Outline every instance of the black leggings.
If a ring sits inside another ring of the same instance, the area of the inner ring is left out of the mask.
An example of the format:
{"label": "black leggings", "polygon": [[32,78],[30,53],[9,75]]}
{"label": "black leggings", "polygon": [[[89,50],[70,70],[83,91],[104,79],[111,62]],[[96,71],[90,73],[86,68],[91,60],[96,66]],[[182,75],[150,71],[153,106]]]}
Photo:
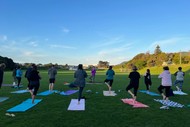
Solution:
{"label": "black leggings", "polygon": [[149,88],[152,84],[151,81],[145,81],[146,89],[149,90]]}
{"label": "black leggings", "polygon": [[16,77],[18,82],[18,88],[21,82],[21,77]]}
{"label": "black leggings", "polygon": [[166,98],[167,97],[169,97],[170,91],[171,86],[164,86],[160,85],[158,88],[158,90],[162,95],[163,91],[161,90],[165,89]]}
{"label": "black leggings", "polygon": [[82,94],[84,87],[80,87],[79,90],[78,100],[79,102],[82,97]]}
{"label": "black leggings", "polygon": [[[78,100],[79,102],[82,97],[82,94],[84,87],[79,87],[79,89]],[[69,87],[72,88],[78,87],[78,86],[72,83],[71,84],[70,82]]]}
{"label": "black leggings", "polygon": [[137,85],[129,84],[126,89],[126,91],[130,90],[130,89],[134,88],[134,95],[137,96],[137,93],[139,85]]}

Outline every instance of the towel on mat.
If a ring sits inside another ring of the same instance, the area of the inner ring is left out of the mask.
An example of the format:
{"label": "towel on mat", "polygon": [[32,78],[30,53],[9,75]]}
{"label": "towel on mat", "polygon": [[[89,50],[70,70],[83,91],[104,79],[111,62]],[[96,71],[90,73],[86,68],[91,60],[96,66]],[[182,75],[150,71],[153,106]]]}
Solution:
{"label": "towel on mat", "polygon": [[135,99],[129,98],[131,99],[125,98],[127,99],[121,99],[123,102],[124,103],[128,104],[133,106],[133,108],[141,108],[150,107],[140,102],[136,101],[133,100]]}
{"label": "towel on mat", "polygon": [[81,99],[80,102],[80,104],[78,104],[78,99],[72,99],[69,105],[68,110],[76,111],[85,110],[85,99]]}

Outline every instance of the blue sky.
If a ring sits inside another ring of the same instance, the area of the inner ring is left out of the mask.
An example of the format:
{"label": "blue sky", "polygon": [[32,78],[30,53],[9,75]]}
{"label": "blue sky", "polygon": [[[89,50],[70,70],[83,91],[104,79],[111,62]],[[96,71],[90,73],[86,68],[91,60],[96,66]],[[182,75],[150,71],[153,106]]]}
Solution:
{"label": "blue sky", "polygon": [[173,52],[186,51],[190,51],[190,8],[189,10],[190,0],[0,0],[0,56],[12,58],[14,62],[27,63],[31,62],[44,64],[49,63],[76,65],[80,63],[85,64],[96,64],[100,61],[107,61],[114,65],[131,59],[139,53],[154,52],[156,45],[160,46],[162,51],[168,53]]}

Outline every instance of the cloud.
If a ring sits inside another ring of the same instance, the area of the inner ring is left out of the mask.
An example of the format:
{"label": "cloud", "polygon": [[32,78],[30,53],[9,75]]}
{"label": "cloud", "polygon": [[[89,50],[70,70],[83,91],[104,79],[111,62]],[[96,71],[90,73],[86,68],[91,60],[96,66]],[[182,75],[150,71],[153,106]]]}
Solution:
{"label": "cloud", "polygon": [[29,51],[23,51],[21,55],[25,57],[44,57],[46,55],[43,55],[40,53]]}
{"label": "cloud", "polygon": [[0,35],[0,41],[7,41],[7,39],[8,39],[6,35]]}
{"label": "cloud", "polygon": [[116,47],[102,50],[99,52],[98,51],[98,55],[103,55],[103,56],[107,55],[112,54],[112,55],[116,53],[126,51],[130,49],[131,49],[131,47],[132,43],[127,43],[129,44],[126,44],[120,47]]}
{"label": "cloud", "polygon": [[39,46],[38,45],[36,41],[32,41],[28,43],[30,44],[28,45],[35,47]]}
{"label": "cloud", "polygon": [[161,46],[165,46],[169,45],[174,44],[181,40],[181,38],[168,38],[170,39],[160,40],[156,41],[152,43],[149,47],[151,50],[151,48],[155,48],[157,45]]}
{"label": "cloud", "polygon": [[110,46],[120,43],[122,43],[124,41],[123,38],[119,37],[114,37],[116,38],[111,38],[97,42],[96,45],[93,45],[93,48],[99,48],[103,47]]}
{"label": "cloud", "polygon": [[180,50],[189,50],[190,45],[189,41],[190,43],[190,38],[188,37],[172,37],[172,38],[161,40],[156,41],[151,44],[149,44],[151,45],[147,48],[151,51],[155,50],[156,46],[159,45],[161,50],[163,51],[172,52],[178,52]]}
{"label": "cloud", "polygon": [[65,28],[64,29],[63,27],[62,32],[67,33],[71,32],[70,31],[69,29]]}
{"label": "cloud", "polygon": [[61,45],[51,44],[53,45],[48,45],[52,48],[57,48],[70,49],[76,49],[76,47],[73,47],[65,45]]}

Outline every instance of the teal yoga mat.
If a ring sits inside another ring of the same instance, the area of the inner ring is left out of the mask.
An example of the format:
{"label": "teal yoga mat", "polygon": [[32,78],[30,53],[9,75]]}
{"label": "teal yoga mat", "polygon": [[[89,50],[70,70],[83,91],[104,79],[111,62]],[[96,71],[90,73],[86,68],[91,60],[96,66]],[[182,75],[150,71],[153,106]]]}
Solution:
{"label": "teal yoga mat", "polygon": [[34,104],[32,104],[32,99],[27,99],[27,100],[18,105],[14,106],[16,107],[11,108],[8,110],[6,111],[9,112],[24,112],[38,104],[38,103],[42,101],[42,99],[35,99]]}
{"label": "teal yoga mat", "polygon": [[46,96],[54,93],[54,91],[50,91],[49,90],[42,92],[36,95]]}
{"label": "teal yoga mat", "polygon": [[0,102],[2,102],[10,98],[8,97],[0,97]]}
{"label": "teal yoga mat", "polygon": [[152,91],[147,92],[146,90],[139,90],[139,92],[147,94],[153,96],[159,96],[161,95],[154,92],[150,92]]}
{"label": "teal yoga mat", "polygon": [[10,92],[13,93],[17,93],[17,94],[29,92],[29,90],[24,89],[26,90],[21,90]]}

